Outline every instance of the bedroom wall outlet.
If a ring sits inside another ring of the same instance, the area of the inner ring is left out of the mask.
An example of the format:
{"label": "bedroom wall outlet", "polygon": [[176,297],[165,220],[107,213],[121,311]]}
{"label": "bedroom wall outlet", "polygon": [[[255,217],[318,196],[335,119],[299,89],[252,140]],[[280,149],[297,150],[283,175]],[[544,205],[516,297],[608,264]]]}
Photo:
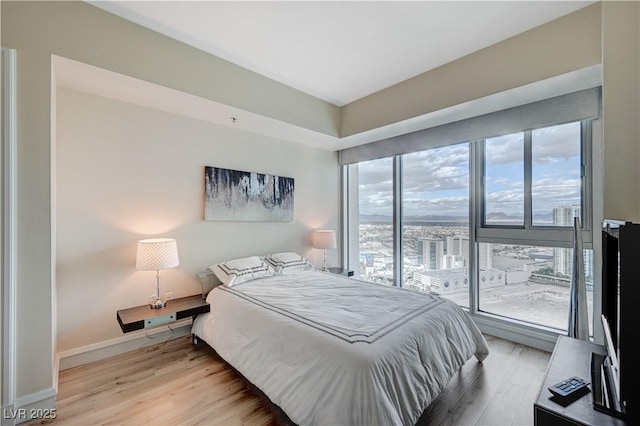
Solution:
{"label": "bedroom wall outlet", "polygon": [[172,292],[166,292],[165,295],[165,301],[168,300],[170,300],[174,298],[174,293]]}
{"label": "bedroom wall outlet", "polygon": [[152,303],[156,300],[156,296],[152,294],[148,296],[148,301],[146,302],[151,303]]}

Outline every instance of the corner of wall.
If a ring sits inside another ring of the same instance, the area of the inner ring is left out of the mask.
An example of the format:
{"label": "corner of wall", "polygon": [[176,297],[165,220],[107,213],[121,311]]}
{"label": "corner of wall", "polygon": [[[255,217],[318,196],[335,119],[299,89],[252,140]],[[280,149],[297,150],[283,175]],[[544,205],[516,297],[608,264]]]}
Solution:
{"label": "corner of wall", "polygon": [[48,388],[29,395],[24,396],[16,399],[13,410],[8,417],[16,425],[30,420],[41,419],[52,419],[56,417],[56,401],[57,391],[53,388]]}

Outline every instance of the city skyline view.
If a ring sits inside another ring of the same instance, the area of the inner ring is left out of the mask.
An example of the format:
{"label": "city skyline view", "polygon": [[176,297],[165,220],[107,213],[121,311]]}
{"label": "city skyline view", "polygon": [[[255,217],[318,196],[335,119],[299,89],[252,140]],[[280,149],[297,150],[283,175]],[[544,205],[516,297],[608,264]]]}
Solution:
{"label": "city skyline view", "polygon": [[[481,311],[558,329],[566,330],[568,322],[569,294],[573,261],[573,249],[520,245],[494,244],[479,244],[478,264],[479,270],[479,307]],[[464,307],[469,307],[469,246],[468,227],[451,224],[433,225],[405,225],[403,231],[402,286],[415,291],[432,292],[449,299]],[[393,241],[391,223],[360,224],[360,269],[357,273],[361,279],[385,285],[393,285]],[[593,253],[590,249],[583,252],[585,271],[589,319],[593,314],[593,285],[592,281]]]}
{"label": "city skyline view", "polygon": [[[359,219],[360,277],[379,284],[398,285],[417,291],[435,293],[452,300],[464,307],[469,307],[470,265],[470,181],[478,178],[470,175],[471,142],[401,155],[401,197],[402,213],[400,283],[394,283],[395,260],[399,260],[394,252],[393,203],[394,159],[386,158],[359,163]],[[581,217],[582,184],[581,171],[581,123],[577,122],[487,139],[476,147],[481,150],[482,160],[474,163],[480,170],[485,215],[483,225],[507,225],[524,226],[525,198],[530,197],[531,225],[536,226],[573,227],[573,217]],[[512,244],[475,242],[479,310],[490,313],[558,329],[567,329],[567,315],[569,308],[569,294],[574,258],[571,246],[560,247],[529,245],[524,241]],[[585,250],[583,254],[590,310],[592,302],[593,251]],[[530,146],[530,188],[525,190],[525,146]]]}

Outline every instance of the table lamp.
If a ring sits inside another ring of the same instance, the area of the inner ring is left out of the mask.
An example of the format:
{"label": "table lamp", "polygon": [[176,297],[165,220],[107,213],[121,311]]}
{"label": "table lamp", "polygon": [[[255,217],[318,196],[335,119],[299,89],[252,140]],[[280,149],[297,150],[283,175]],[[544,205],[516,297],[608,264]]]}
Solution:
{"label": "table lamp", "polygon": [[323,259],[323,266],[322,270],[327,272],[326,263],[326,250],[336,248],[336,240],[335,231],[331,230],[316,230],[313,234],[313,248],[323,249],[324,254]]}
{"label": "table lamp", "polygon": [[151,239],[146,239],[138,241],[137,249],[136,266],[137,270],[156,270],[156,292],[155,301],[150,303],[150,308],[155,309],[159,309],[165,307],[167,303],[160,297],[160,270],[172,268],[179,265],[179,261],[176,240],[171,238],[155,238]]}

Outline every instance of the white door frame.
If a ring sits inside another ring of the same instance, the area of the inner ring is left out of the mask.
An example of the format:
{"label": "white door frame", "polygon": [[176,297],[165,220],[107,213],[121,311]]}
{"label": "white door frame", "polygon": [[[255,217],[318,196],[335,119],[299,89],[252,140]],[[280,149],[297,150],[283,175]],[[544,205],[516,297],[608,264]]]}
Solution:
{"label": "white door frame", "polygon": [[2,305],[1,354],[2,360],[0,364],[1,374],[0,401],[2,408],[2,425],[14,424],[14,419],[7,419],[5,415],[8,411],[14,408],[16,385],[15,371],[16,361],[16,323],[15,319],[16,309],[16,205],[17,201],[16,180],[17,165],[16,160],[17,141],[16,136],[16,50],[2,47],[1,51],[2,79],[2,125],[0,165],[2,184],[0,191],[2,195],[1,205],[3,221],[0,223],[2,239],[0,267],[2,279]]}

